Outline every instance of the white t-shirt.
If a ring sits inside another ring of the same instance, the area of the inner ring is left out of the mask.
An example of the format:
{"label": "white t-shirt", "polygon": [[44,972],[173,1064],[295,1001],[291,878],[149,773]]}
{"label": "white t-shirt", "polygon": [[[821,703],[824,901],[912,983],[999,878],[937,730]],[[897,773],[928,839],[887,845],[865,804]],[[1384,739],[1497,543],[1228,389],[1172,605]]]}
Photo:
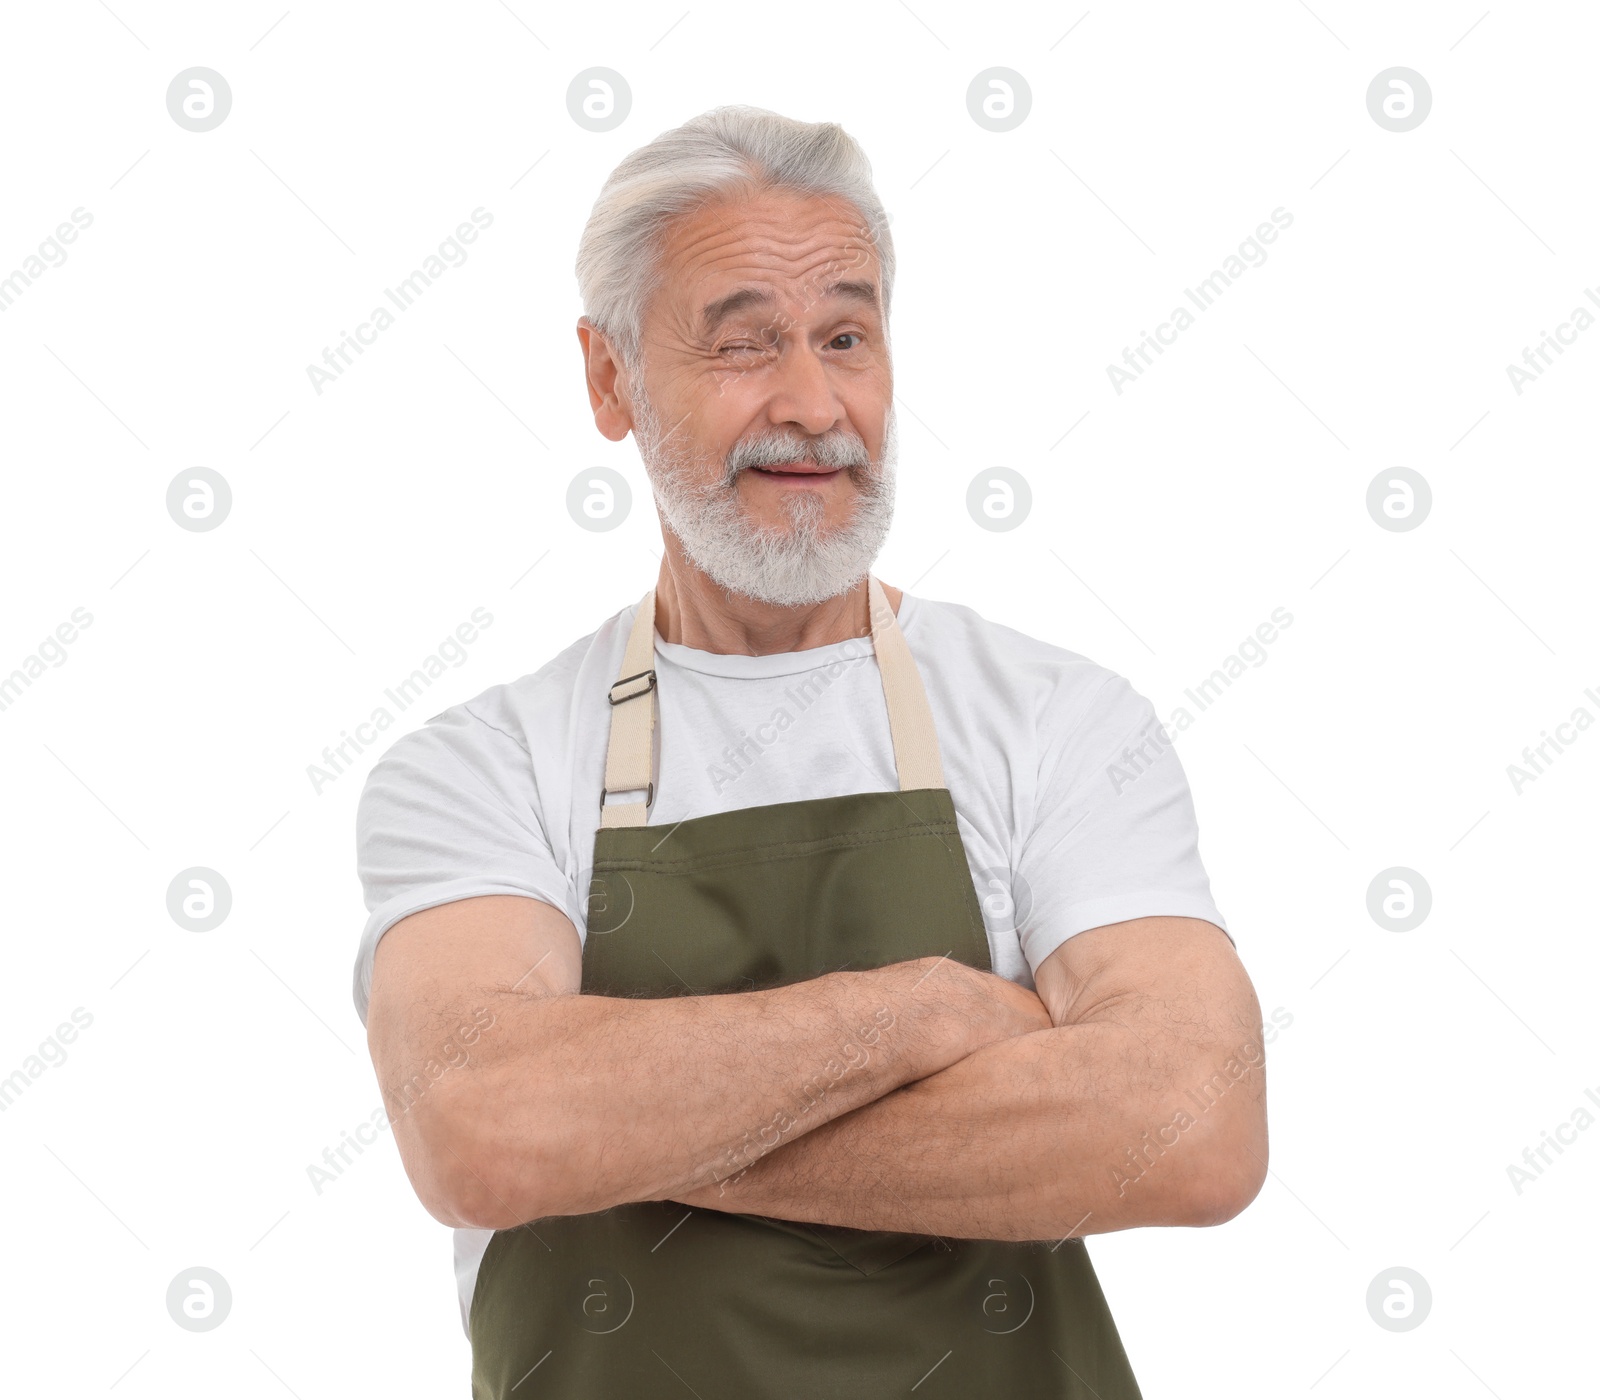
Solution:
{"label": "white t-shirt", "polygon": [[[1034,970],[1066,939],[1088,929],[1144,916],[1189,916],[1227,928],[1210,895],[1187,778],[1153,707],[1121,677],[1078,655],[985,620],[967,607],[906,595],[897,616],[926,688],[961,835],[985,917],[993,971],[1031,988]],[[535,671],[446,710],[392,744],[366,778],[357,813],[358,868],[369,913],[356,960],[353,997],[365,1024],[376,943],[393,923],[419,910],[482,894],[534,897],[566,912],[582,940],[609,727],[608,691],[617,676],[636,603]],[[775,656],[724,655],[664,642],[657,636],[657,778],[649,825],[770,804],[899,787],[880,676],[868,637]],[[456,1230],[456,1262],[465,1324],[477,1267],[492,1231]]]}

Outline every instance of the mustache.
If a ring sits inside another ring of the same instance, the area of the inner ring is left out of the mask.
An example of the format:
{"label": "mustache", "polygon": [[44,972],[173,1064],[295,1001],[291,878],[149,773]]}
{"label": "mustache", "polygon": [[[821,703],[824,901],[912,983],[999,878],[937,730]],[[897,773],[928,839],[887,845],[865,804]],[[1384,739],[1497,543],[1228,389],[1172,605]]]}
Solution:
{"label": "mustache", "polygon": [[836,429],[818,437],[811,438],[797,433],[775,430],[761,433],[740,441],[728,454],[725,479],[730,485],[740,472],[752,467],[773,467],[795,462],[803,462],[831,469],[867,468],[872,465],[871,456],[862,437],[848,430]]}

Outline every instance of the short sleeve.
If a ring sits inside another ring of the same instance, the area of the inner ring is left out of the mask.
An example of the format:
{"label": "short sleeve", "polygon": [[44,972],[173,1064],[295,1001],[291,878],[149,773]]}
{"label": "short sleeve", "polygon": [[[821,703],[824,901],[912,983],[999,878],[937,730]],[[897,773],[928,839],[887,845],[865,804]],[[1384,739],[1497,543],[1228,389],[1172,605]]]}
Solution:
{"label": "short sleeve", "polygon": [[533,897],[573,914],[571,884],[555,859],[540,820],[529,753],[520,741],[459,705],[433,718],[424,727],[397,740],[369,772],[357,808],[357,866],[368,913],[354,970],[353,991],[358,1015],[366,1023],[376,945],[388,928],[410,914],[459,899],[496,893]]}
{"label": "short sleeve", "polygon": [[1189,786],[1169,730],[1158,721],[1152,705],[1120,676],[1110,675],[1078,716],[1063,719],[1044,747],[1036,821],[1022,844],[1019,860],[1018,916],[1024,956],[1034,971],[1066,939],[1092,928],[1141,917],[1182,916],[1208,921],[1229,932],[1213,901],[1199,851],[1197,822]]}

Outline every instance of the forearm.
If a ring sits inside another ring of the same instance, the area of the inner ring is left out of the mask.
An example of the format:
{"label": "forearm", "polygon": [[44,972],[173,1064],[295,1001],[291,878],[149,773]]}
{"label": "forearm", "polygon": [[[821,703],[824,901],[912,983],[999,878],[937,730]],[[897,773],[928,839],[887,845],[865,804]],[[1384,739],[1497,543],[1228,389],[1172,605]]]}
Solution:
{"label": "forearm", "polygon": [[1145,1225],[1208,1224],[1231,1215],[1233,1157],[1258,1118],[1263,1082],[1259,1054],[1202,1056],[1192,1075],[1148,1076],[1149,1047],[1122,1026],[1094,1023],[1045,1030],[989,1045],[941,1072],[907,1085],[781,1148],[733,1179],[673,1197],[689,1205],[851,1227],[970,1238],[1048,1241]]}
{"label": "forearm", "polygon": [[504,993],[497,999],[495,1044],[459,1082],[452,1122],[467,1148],[461,1155],[483,1188],[469,1212],[479,1226],[502,1228],[546,1215],[589,1213],[623,1202],[668,1196],[732,1176],[783,1141],[791,1141],[902,1086],[955,1063],[984,1042],[985,1021],[974,1004],[970,971],[937,959],[922,959],[868,972],[837,973],[784,987],[750,993],[662,998],[609,998],[577,994],[523,998]]}

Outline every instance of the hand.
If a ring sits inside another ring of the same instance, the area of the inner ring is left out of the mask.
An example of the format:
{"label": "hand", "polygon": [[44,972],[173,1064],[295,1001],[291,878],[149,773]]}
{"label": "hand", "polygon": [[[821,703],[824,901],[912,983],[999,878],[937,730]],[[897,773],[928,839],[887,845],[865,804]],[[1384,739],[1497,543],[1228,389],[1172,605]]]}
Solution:
{"label": "hand", "polygon": [[1049,1011],[1036,992],[992,973],[979,973],[984,989],[997,1001],[1000,1011],[1000,1024],[1015,1026],[1002,1039],[1053,1028],[1054,1023]]}
{"label": "hand", "polygon": [[918,986],[932,992],[953,1015],[965,1045],[964,1056],[990,1043],[1054,1027],[1050,1013],[1037,993],[995,974],[979,970],[952,958],[928,958],[917,960]]}

